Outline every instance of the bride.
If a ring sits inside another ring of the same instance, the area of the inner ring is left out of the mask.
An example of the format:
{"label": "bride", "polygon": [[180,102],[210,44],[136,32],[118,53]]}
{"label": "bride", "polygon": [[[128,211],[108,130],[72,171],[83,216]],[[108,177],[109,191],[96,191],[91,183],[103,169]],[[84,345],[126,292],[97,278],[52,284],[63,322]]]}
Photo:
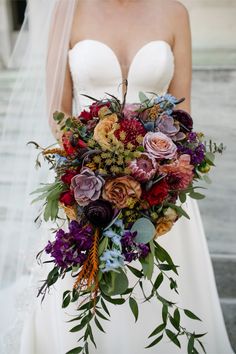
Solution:
{"label": "bride", "polygon": [[[126,102],[138,102],[138,91],[163,93],[168,92],[177,97],[186,97],[178,107],[190,112],[191,88],[191,39],[188,12],[180,2],[172,0],[54,0],[55,6],[48,5],[52,12],[50,19],[50,31],[47,55],[47,103],[50,119],[55,109],[64,111],[66,115],[77,114],[91,103],[89,99],[80,94],[86,94],[98,98],[105,97],[105,91],[122,99],[126,89],[125,80],[128,82]],[[166,248],[180,268],[178,282],[179,296],[174,295],[174,299],[180,307],[189,308],[201,318],[202,322],[194,323],[194,329],[198,333],[208,332],[202,339],[208,354],[233,354],[227,335],[217,292],[211,263],[198,206],[194,200],[188,199],[184,206],[190,217],[190,221],[185,218],[180,219],[168,234],[159,239],[160,244]],[[68,276],[51,290],[42,304],[38,301],[31,307],[30,314],[25,318],[18,348],[19,354],[63,354],[77,346],[77,334],[69,333],[70,326],[67,322],[72,314],[72,310],[61,310],[61,299],[63,290],[72,288],[72,281]],[[94,331],[98,350],[91,348],[91,353],[114,354],[145,354],[146,338],[161,315],[161,309],[157,303],[148,302],[140,306],[141,311],[138,323],[134,324],[132,315],[127,307],[109,306],[112,320],[105,325],[106,334]],[[147,352],[151,353],[170,354],[187,352],[187,345],[184,341],[181,350],[166,338]],[[60,141],[60,133],[51,118],[50,125],[55,137]],[[169,290],[163,286],[162,295],[170,298]],[[185,319],[184,326],[191,327],[192,323]],[[38,39],[44,30],[43,26],[38,32]],[[20,287],[25,287],[22,280]],[[141,294],[136,295],[141,298]]]}

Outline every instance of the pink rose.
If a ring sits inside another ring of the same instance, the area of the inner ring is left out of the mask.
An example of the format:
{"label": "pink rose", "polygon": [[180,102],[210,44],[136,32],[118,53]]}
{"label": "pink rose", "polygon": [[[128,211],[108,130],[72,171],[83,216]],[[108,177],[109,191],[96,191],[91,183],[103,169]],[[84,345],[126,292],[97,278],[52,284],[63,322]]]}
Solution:
{"label": "pink rose", "polygon": [[104,181],[100,176],[96,176],[94,172],[88,168],[83,168],[80,173],[72,178],[71,183],[71,189],[73,190],[75,199],[77,203],[81,206],[85,206],[87,205],[92,201],[93,201],[97,200],[100,196],[102,187],[103,187]]}
{"label": "pink rose", "polygon": [[148,132],[144,137],[143,141],[143,145],[144,147],[150,155],[157,159],[171,159],[176,156],[177,147],[173,142],[171,138],[160,132]]}

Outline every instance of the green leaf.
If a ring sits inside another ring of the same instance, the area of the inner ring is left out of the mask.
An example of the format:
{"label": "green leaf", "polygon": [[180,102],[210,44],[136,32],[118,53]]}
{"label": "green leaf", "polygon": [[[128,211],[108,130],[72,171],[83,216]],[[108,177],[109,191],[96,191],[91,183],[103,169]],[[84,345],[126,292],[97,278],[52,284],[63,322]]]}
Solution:
{"label": "green leaf", "polygon": [[177,266],[176,265],[164,264],[160,264],[159,263],[158,268],[165,271],[175,270]]}
{"label": "green leaf", "polygon": [[162,311],[162,315],[163,323],[165,323],[166,325],[167,321],[168,312],[168,308],[167,304],[163,304]]}
{"label": "green leaf", "polygon": [[58,268],[56,267],[54,267],[49,273],[47,277],[47,285],[50,286],[54,284],[58,279],[59,275]]}
{"label": "green leaf", "polygon": [[129,299],[129,305],[135,318],[135,322],[137,321],[139,312],[138,305],[135,299],[131,297]]}
{"label": "green leaf", "polygon": [[111,277],[109,278],[105,273],[100,283],[100,287],[105,294],[109,296],[120,295],[124,293],[127,290],[128,286],[128,279],[126,275],[122,269],[119,269],[117,272],[113,271],[110,272]]}
{"label": "green leaf", "polygon": [[177,323],[175,319],[171,316],[170,315],[169,319],[174,328],[178,331],[180,331],[179,323]]}
{"label": "green leaf", "polygon": [[180,313],[177,307],[174,312],[174,319],[178,326],[180,325]]}
{"label": "green leaf", "polygon": [[190,219],[189,215],[186,212],[181,206],[178,206],[174,204],[170,203],[168,203],[168,207],[169,206],[175,210],[179,216],[183,216],[187,218],[188,219]]}
{"label": "green leaf", "polygon": [[95,312],[96,312],[96,316],[97,315],[104,320],[110,321],[109,320],[109,319],[102,314],[97,308]]}
{"label": "green leaf", "polygon": [[99,245],[98,255],[101,256],[102,254],[107,248],[109,240],[108,237],[104,237],[104,238]]}
{"label": "green leaf", "polygon": [[200,193],[195,192],[191,192],[190,194],[189,192],[189,196],[194,199],[199,200],[206,198],[204,197],[206,196]]}
{"label": "green leaf", "polygon": [[62,308],[66,308],[70,303],[71,299],[71,297],[69,293],[64,299],[62,304]]}
{"label": "green leaf", "polygon": [[192,319],[201,321],[202,320],[198,317],[192,312],[186,309],[184,309],[184,312],[186,316]]}
{"label": "green leaf", "polygon": [[149,99],[142,91],[139,91],[139,95],[138,93],[139,97],[139,99],[141,103],[144,103],[150,100]]}
{"label": "green leaf", "polygon": [[186,193],[182,192],[179,194],[179,198],[181,203],[185,203],[186,201]]}
{"label": "green leaf", "polygon": [[68,354],[77,354],[81,353],[81,352],[83,349],[83,347],[77,347],[65,353]]}
{"label": "green leaf", "polygon": [[96,325],[101,332],[106,333],[100,323],[96,317],[95,318],[94,320]]}
{"label": "green leaf", "polygon": [[154,238],[155,232],[155,228],[152,222],[148,219],[144,217],[143,218],[139,218],[133,225],[131,229],[131,232],[137,232],[137,234],[134,240],[138,243],[142,243],[146,244]]}
{"label": "green leaf", "polygon": [[193,353],[194,343],[194,337],[195,336],[191,335],[189,340],[188,343],[187,351],[188,349],[188,354],[192,354]]}
{"label": "green leaf", "polygon": [[161,324],[157,327],[155,329],[149,336],[148,338],[149,338],[156,335],[165,329],[166,324],[164,323],[162,324]]}
{"label": "green leaf", "polygon": [[159,274],[156,279],[153,286],[154,290],[157,290],[163,281],[164,279],[164,277],[162,273],[159,273]]}
{"label": "green leaf", "polygon": [[129,265],[126,266],[129,268],[129,269],[136,277],[141,278],[143,277],[143,275],[142,271],[139,270]]}
{"label": "green leaf", "polygon": [[101,299],[101,304],[105,312],[110,316],[109,310],[108,309],[103,299]]}
{"label": "green leaf", "polygon": [[59,123],[60,124],[64,118],[65,116],[66,115],[62,112],[59,112],[57,111],[53,113],[53,119]]}
{"label": "green leaf", "polygon": [[206,332],[204,333],[200,333],[198,334],[194,333],[194,337],[197,338],[199,338],[204,336],[208,333]]}
{"label": "green leaf", "polygon": [[111,303],[116,305],[120,305],[124,304],[126,300],[122,298],[115,298],[115,299],[109,296],[108,296],[103,292],[102,291],[102,295],[104,299]]}
{"label": "green leaf", "polygon": [[151,252],[146,256],[148,257],[140,259],[141,265],[142,263],[143,273],[144,277],[147,277],[147,279],[151,280],[153,272],[154,266],[154,257],[152,253]]}
{"label": "green leaf", "polygon": [[86,323],[80,323],[80,324],[76,326],[71,329],[70,328],[70,332],[75,333],[73,332],[78,332],[86,326]]}
{"label": "green leaf", "polygon": [[[158,262],[159,259],[161,262],[165,262],[165,261],[170,265],[174,265],[173,261],[171,257],[166,250],[159,245],[156,241],[154,241],[155,249],[155,256]],[[173,268],[173,271],[178,275],[177,269],[175,268]]]}
{"label": "green leaf", "polygon": [[197,339],[197,341],[200,345],[204,353],[207,354],[206,350],[203,344],[200,340]]}
{"label": "green leaf", "polygon": [[174,334],[171,330],[167,329],[166,328],[166,333],[167,335],[174,344],[176,344],[180,349],[181,347],[181,345],[175,333]]}
{"label": "green leaf", "polygon": [[163,334],[161,335],[157,338],[149,345],[146,347],[145,346],[146,349],[154,346],[159,343],[162,339],[163,338]]}

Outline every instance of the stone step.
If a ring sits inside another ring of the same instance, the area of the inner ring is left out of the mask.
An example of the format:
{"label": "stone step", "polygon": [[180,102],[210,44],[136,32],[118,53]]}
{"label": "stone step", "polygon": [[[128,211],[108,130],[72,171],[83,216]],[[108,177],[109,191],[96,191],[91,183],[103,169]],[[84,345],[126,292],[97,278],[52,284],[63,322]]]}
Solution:
{"label": "stone step", "polygon": [[[235,336],[236,330],[236,303],[235,299],[234,301],[226,299],[221,299],[221,305],[223,313],[225,323],[230,342],[233,349],[236,353],[236,334]],[[221,353],[224,354],[228,354],[226,353]]]}

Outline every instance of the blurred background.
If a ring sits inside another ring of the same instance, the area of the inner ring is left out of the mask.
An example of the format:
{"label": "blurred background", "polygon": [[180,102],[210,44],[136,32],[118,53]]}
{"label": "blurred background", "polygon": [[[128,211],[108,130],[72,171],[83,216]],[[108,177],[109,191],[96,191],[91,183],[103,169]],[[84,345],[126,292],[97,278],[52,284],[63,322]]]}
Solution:
{"label": "blurred background", "polygon": [[[235,114],[236,110],[236,0],[181,0],[189,10],[192,30],[193,62],[192,112],[197,130],[203,130],[218,143],[223,142],[227,147],[226,152],[216,160],[217,169],[212,169],[211,176],[213,183],[206,192],[207,199],[199,203],[216,278],[218,290],[225,320],[231,343],[236,352],[236,236],[236,118]],[[14,77],[14,68],[6,70],[6,64],[12,51],[17,35],[23,21],[26,4],[25,0],[0,0],[0,131],[1,129],[1,118],[6,107],[7,99]],[[37,26],[37,6],[41,6],[39,0],[29,0],[30,21],[28,30],[34,33],[34,26]],[[0,218],[4,217],[0,209]]]}

